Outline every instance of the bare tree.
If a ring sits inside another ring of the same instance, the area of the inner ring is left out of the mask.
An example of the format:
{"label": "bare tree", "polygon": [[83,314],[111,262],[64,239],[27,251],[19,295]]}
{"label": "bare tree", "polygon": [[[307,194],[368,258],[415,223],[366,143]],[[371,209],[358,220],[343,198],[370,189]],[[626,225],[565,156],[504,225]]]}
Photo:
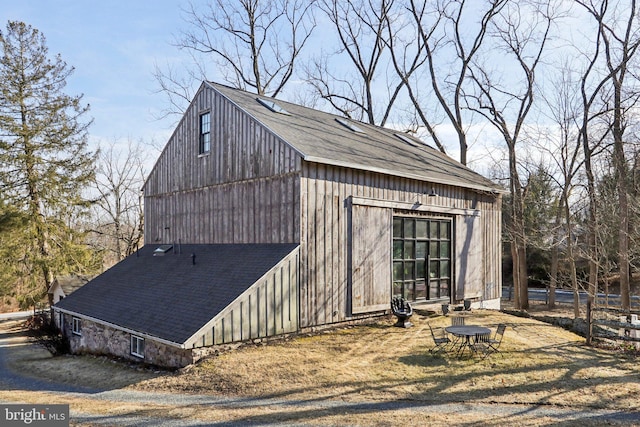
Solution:
{"label": "bare tree", "polygon": [[[593,160],[595,156],[595,147],[608,135],[608,129],[598,137],[594,137],[596,128],[592,124],[599,116],[597,106],[600,99],[599,95],[610,76],[602,76],[598,74],[597,64],[600,53],[600,42],[596,30],[596,36],[594,40],[592,53],[585,55],[586,63],[581,73],[580,94],[582,102],[581,115],[577,120],[579,129],[578,140],[582,147],[584,158],[584,170],[587,183],[588,207],[587,226],[588,232],[587,257],[589,261],[589,279],[590,295],[595,295],[598,279],[598,263],[599,259],[597,239],[598,231],[598,214],[597,209],[598,203],[596,191],[596,181],[593,164]],[[593,144],[595,139],[597,143]]]}
{"label": "bare tree", "polygon": [[[427,95],[435,97],[448,122],[453,126],[457,135],[460,152],[460,162],[466,165],[468,146],[466,128],[468,121],[464,114],[465,107],[463,98],[465,81],[469,75],[474,64],[474,60],[485,42],[489,25],[506,5],[509,0],[491,0],[483,2],[479,9],[477,1],[471,5],[465,0],[438,0],[435,4],[435,10],[429,10],[430,2],[418,2],[411,0],[408,7],[419,31],[419,38],[426,56],[427,76],[432,92]],[[437,133],[435,124],[425,111],[424,100],[418,96],[419,85],[412,85],[409,90],[411,99],[420,119],[436,145],[444,152],[444,145]]]}
{"label": "bare tree", "polygon": [[[597,31],[594,52],[584,76],[583,93],[585,109],[581,136],[586,155],[591,153],[591,130],[587,125],[592,117],[608,117],[608,125],[604,135],[609,132],[613,140],[613,165],[616,175],[619,214],[618,255],[622,307],[626,309],[630,308],[630,283],[629,242],[630,223],[629,210],[629,182],[627,174],[628,167],[625,152],[625,135],[629,119],[629,111],[636,105],[640,92],[637,78],[631,73],[630,68],[634,63],[640,40],[636,1],[613,2],[605,1],[597,3],[576,0],[597,23]],[[585,164],[590,183],[589,193],[592,198],[590,216],[592,262],[590,270],[591,297],[597,288],[597,251],[596,244],[597,226],[595,181],[589,155]],[[601,99],[606,99],[601,111],[593,111],[594,102]],[[587,85],[594,79],[592,75],[597,75],[595,84]],[[600,63],[604,71],[597,68]]]}
{"label": "bare tree", "polygon": [[469,74],[476,86],[476,91],[464,94],[468,108],[485,117],[500,133],[504,139],[508,150],[511,222],[508,226],[510,232],[513,263],[513,275],[516,306],[521,309],[528,309],[528,282],[526,258],[526,239],[524,222],[523,187],[519,174],[516,148],[535,99],[536,72],[541,63],[542,55],[549,40],[552,24],[556,18],[554,7],[550,3],[542,4],[535,2],[508,3],[500,12],[499,19],[493,19],[492,36],[499,41],[505,55],[509,55],[515,61],[510,69],[513,74],[519,73],[519,80],[513,79],[505,83],[499,81],[491,71],[491,67],[477,62]]}
{"label": "bare tree", "polygon": [[551,123],[553,129],[547,133],[540,132],[544,143],[538,147],[542,152],[547,153],[546,157],[555,163],[558,173],[553,175],[560,192],[557,202],[558,208],[555,215],[552,239],[549,296],[548,304],[551,309],[555,306],[555,291],[558,285],[559,279],[560,247],[564,248],[570,286],[574,291],[574,317],[579,318],[579,286],[576,263],[578,253],[575,237],[575,210],[572,205],[572,199],[577,186],[576,177],[583,167],[584,159],[578,135],[579,130],[577,124],[581,114],[580,79],[574,71],[574,64],[568,60],[564,60],[558,71],[550,80],[551,88],[548,93],[540,93],[544,101],[543,113]]}
{"label": "bare tree", "polygon": [[99,194],[94,206],[95,225],[91,231],[99,237],[92,243],[113,256],[106,259],[106,264],[110,265],[123,259],[134,252],[142,242],[143,236],[143,196],[141,190],[144,183],[145,172],[143,162],[143,152],[141,144],[129,141],[124,149],[119,149],[115,142],[100,151],[94,184],[94,190]]}
{"label": "bare tree", "polygon": [[[388,43],[389,29],[393,22],[391,15],[395,0],[383,0],[376,2],[365,0],[323,0],[318,5],[329,20],[337,38],[337,45],[335,51],[327,53],[321,53],[313,59],[307,69],[307,81],[317,96],[325,100],[336,110],[346,117],[384,126],[388,119],[394,104],[403,85],[403,81],[392,81],[384,76],[384,68],[387,62],[386,52]],[[388,88],[389,92],[386,101],[380,101],[374,94],[381,86]],[[380,111],[375,110],[380,104]]]}
{"label": "bare tree", "polygon": [[[193,81],[206,79],[208,73],[220,73],[225,81],[234,87],[255,92],[262,95],[276,96],[283,90],[294,74],[298,58],[316,26],[313,11],[315,0],[212,0],[204,6],[191,2],[184,12],[188,30],[184,31],[175,43],[178,48],[187,50],[193,58],[195,68],[185,74],[174,69],[162,70],[156,66],[155,76],[161,91],[168,95],[170,106],[165,115],[176,113],[182,114],[186,102],[190,101]],[[213,72],[208,65],[213,62],[216,66]]]}
{"label": "bare tree", "polygon": [[621,28],[616,28],[616,23],[605,23],[604,18],[604,13],[598,13],[591,8],[591,12],[598,23],[600,37],[604,45],[605,61],[613,86],[612,120],[611,125],[614,146],[613,157],[613,164],[616,175],[619,215],[618,255],[622,309],[630,309],[629,244],[629,194],[627,170],[627,162],[625,154],[625,135],[628,117],[627,111],[636,105],[639,94],[636,88],[629,88],[628,77],[634,85],[634,76],[630,75],[629,68],[640,44],[640,38],[638,31],[636,0],[630,2],[626,2],[623,8],[613,11],[614,17],[620,12],[627,13],[619,18],[622,20]]}

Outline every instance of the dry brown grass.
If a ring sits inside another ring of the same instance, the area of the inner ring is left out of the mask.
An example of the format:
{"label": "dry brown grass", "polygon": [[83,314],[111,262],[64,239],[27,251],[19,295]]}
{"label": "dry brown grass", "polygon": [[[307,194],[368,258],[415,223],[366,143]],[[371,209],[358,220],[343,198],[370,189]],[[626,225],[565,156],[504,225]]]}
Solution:
{"label": "dry brown grass", "polygon": [[[383,319],[373,324],[346,328],[259,345],[246,345],[175,373],[160,372],[126,367],[103,358],[69,356],[52,358],[44,354],[22,355],[12,362],[14,369],[40,376],[55,376],[57,380],[97,385],[96,378],[110,377],[108,387],[143,390],[282,399],[291,401],[394,402],[400,401],[413,402],[405,409],[379,412],[356,408],[350,411],[316,407],[311,416],[308,408],[296,406],[237,408],[157,405],[155,409],[179,418],[194,418],[213,421],[230,420],[303,423],[308,421],[318,425],[392,425],[410,416],[414,425],[444,425],[453,421],[451,415],[412,411],[411,406],[456,402],[471,404],[509,403],[514,404],[556,405],[580,410],[601,409],[629,410],[637,408],[637,397],[640,390],[640,368],[635,357],[584,346],[584,339],[568,331],[534,320],[491,311],[477,310],[472,312],[468,322],[494,328],[500,322],[508,325],[500,353],[483,360],[478,357],[457,358],[449,355],[431,355],[428,350],[433,346],[427,322],[435,328],[447,326],[451,320],[443,316],[428,317],[417,314],[412,318],[415,327],[408,329],[393,328],[393,319]],[[124,412],[145,414],[148,406],[121,402],[92,404],[90,399],[74,398],[74,408],[107,414]],[[555,420],[535,418],[524,413],[516,417],[487,422],[486,415],[479,413],[465,418],[469,423],[484,421],[486,425],[551,425]],[[0,392],[0,399],[14,400],[15,394]]]}
{"label": "dry brown grass", "polygon": [[635,358],[584,346],[584,339],[570,332],[533,320],[487,311],[474,311],[470,318],[473,323],[495,328],[498,323],[506,323],[508,328],[499,354],[483,360],[478,357],[457,358],[449,355],[434,356],[429,353],[432,342],[426,323],[430,322],[435,328],[447,326],[449,319],[442,316],[432,318],[413,316],[415,327],[407,330],[391,327],[392,321],[387,320],[371,325],[354,327],[262,346],[247,346],[205,361],[183,373],[163,376],[138,383],[136,388],[204,393],[230,393],[246,396],[370,400],[389,400],[406,399],[439,403],[452,402],[492,402],[549,404],[581,407],[627,409],[636,408],[636,397],[640,389],[640,369]]}

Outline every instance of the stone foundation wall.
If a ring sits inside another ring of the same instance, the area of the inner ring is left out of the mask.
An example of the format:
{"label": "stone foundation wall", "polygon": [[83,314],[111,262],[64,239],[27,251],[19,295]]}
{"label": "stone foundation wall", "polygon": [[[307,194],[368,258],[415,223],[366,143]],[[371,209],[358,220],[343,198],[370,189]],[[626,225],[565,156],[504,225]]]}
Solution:
{"label": "stone foundation wall", "polygon": [[72,354],[81,354],[85,353],[116,356],[130,360],[168,368],[178,368],[186,366],[194,362],[192,350],[188,349],[182,349],[154,341],[147,338],[144,339],[144,359],[131,354],[131,334],[123,331],[83,319],[81,319],[81,335],[77,335],[72,332],[72,316],[65,314],[63,320],[62,331],[69,340]]}

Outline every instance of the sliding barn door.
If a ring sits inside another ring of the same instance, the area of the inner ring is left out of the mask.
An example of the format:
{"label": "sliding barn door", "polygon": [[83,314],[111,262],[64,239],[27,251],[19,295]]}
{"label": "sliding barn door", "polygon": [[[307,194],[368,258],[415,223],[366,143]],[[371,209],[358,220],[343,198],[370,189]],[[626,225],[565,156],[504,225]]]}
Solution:
{"label": "sliding barn door", "polygon": [[352,314],[364,313],[388,309],[390,305],[391,291],[391,251],[392,209],[358,205],[352,205],[351,257],[352,297]]}
{"label": "sliding barn door", "polygon": [[482,297],[483,293],[484,263],[482,245],[483,240],[482,235],[482,230],[480,222],[480,217],[476,215],[457,215],[455,227],[456,277],[456,299],[461,300],[467,298],[473,298]]}

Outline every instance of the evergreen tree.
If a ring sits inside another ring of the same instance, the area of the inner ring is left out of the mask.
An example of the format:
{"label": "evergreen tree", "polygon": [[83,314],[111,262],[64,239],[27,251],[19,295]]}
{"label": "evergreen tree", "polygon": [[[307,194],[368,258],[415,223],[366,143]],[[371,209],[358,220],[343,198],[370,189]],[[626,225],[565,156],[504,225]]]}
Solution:
{"label": "evergreen tree", "polygon": [[87,129],[91,121],[85,118],[89,106],[81,104],[82,96],[70,96],[65,93],[66,81],[73,71],[59,56],[49,58],[45,37],[39,31],[24,23],[8,21],[5,32],[0,32],[0,145],[0,200],[22,218],[20,237],[21,247],[7,257],[0,257],[0,263],[19,263],[2,269],[7,272],[18,267],[21,277],[15,277],[15,286],[21,286],[23,306],[38,301],[46,292],[56,275],[84,269],[93,262],[82,243],[82,236],[73,230],[69,219],[86,209],[81,193],[92,178],[95,156],[87,147]]}

